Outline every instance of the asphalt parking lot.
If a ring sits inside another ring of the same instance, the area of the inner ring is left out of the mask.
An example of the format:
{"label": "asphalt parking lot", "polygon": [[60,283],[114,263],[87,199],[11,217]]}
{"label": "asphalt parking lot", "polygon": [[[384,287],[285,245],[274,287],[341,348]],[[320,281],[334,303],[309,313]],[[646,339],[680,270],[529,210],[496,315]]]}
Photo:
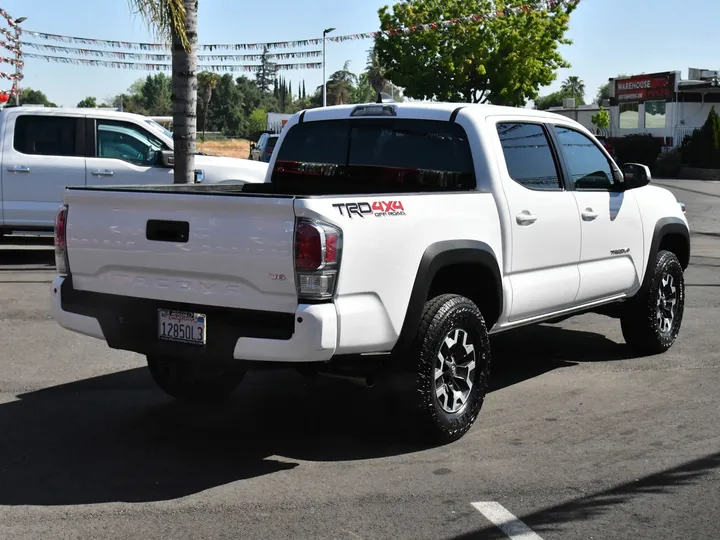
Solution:
{"label": "asphalt parking lot", "polygon": [[[493,389],[474,428],[459,442],[439,448],[421,448],[409,443],[405,423],[374,392],[344,384],[322,383],[310,393],[292,372],[251,373],[225,407],[193,407],[174,403],[155,388],[140,356],[108,349],[104,343],[64,331],[49,318],[48,295],[54,259],[46,240],[16,239],[0,246],[0,538],[65,539],[132,538],[430,539],[461,540],[520,538],[526,540],[720,538],[720,183],[658,180],[686,203],[693,234],[693,256],[687,274],[687,303],[680,339],[668,354],[643,358],[630,358],[617,321],[592,314],[494,337]],[[493,516],[509,511],[530,529],[514,531],[493,525]]]}

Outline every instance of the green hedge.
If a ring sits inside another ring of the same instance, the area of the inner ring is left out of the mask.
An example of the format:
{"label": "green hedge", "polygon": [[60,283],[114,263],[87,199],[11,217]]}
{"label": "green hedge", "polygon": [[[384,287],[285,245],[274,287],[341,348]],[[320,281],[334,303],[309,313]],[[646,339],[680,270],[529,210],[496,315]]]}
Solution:
{"label": "green hedge", "polygon": [[669,151],[661,153],[656,160],[653,172],[659,177],[676,178],[680,175],[682,164],[682,155],[679,149],[673,149]]}
{"label": "green hedge", "polygon": [[634,134],[613,140],[613,147],[617,163],[621,166],[625,163],[639,163],[647,166],[653,169],[657,159],[661,152],[662,141],[658,138],[654,137],[649,134]]}
{"label": "green hedge", "polygon": [[713,106],[704,124],[700,129],[696,129],[691,136],[685,138],[682,143],[681,148],[684,164],[690,167],[712,169],[720,169],[720,119]]}

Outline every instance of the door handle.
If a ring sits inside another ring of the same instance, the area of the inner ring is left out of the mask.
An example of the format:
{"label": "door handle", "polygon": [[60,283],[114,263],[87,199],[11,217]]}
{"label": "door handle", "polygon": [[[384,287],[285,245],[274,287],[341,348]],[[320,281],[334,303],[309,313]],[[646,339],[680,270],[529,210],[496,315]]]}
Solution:
{"label": "door handle", "polygon": [[92,171],[92,175],[102,177],[113,176],[113,171],[105,170],[104,171],[96,170],[97,171]]}
{"label": "door handle", "polygon": [[29,167],[19,166],[13,166],[15,167],[11,167],[7,168],[8,172],[21,173],[27,173],[31,172]]}
{"label": "door handle", "polygon": [[524,226],[533,224],[537,220],[537,216],[525,210],[516,216],[516,220],[518,224]]}
{"label": "door handle", "polygon": [[585,221],[591,221],[597,218],[598,217],[598,213],[594,212],[592,208],[588,207],[582,213],[582,219]]}

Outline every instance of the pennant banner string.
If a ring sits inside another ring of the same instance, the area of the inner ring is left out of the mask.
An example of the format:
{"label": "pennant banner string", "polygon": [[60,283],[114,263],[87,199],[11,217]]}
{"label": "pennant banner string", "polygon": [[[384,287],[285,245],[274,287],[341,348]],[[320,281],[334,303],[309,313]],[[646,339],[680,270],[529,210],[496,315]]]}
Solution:
{"label": "pennant banner string", "polygon": [[3,47],[9,50],[19,56],[21,53],[20,47],[16,44],[5,42],[1,40],[0,41],[0,47]]}
{"label": "pennant banner string", "polygon": [[[132,69],[152,71],[172,71],[172,64],[161,64],[147,63],[125,62],[101,60],[52,56],[29,53],[25,53],[23,58],[31,58],[60,63],[80,65],[86,65],[127,69]],[[236,71],[259,71],[263,65],[244,65],[240,64],[220,65],[212,65],[198,64],[198,71],[204,70],[221,72]],[[308,63],[285,63],[273,64],[272,67],[275,71],[284,70],[319,69],[323,66],[321,62],[310,62]]]}
{"label": "pennant banner string", "polygon": [[[173,55],[169,54],[154,54],[112,51],[99,49],[89,49],[51,45],[23,41],[22,46],[40,50],[85,56],[109,57],[133,60],[162,61],[171,61]],[[201,55],[197,55],[199,60],[226,61],[235,61],[239,60],[252,61],[259,61],[263,59],[263,54],[227,55]],[[298,58],[305,58],[320,57],[322,54],[322,50],[311,50],[295,52],[266,54],[265,58],[269,60]],[[6,46],[10,48],[11,44],[6,44],[0,40],[0,46]]]}
{"label": "pennant banner string", "polygon": [[15,58],[0,57],[0,63],[8,63],[15,66],[16,72],[10,73],[0,72],[0,78],[13,81],[11,91],[2,93],[12,96],[19,94],[18,82],[23,79],[22,69],[24,64],[21,58],[20,41],[19,36],[22,32],[18,24],[4,9],[0,9],[0,16],[4,17],[9,25],[15,32],[12,32],[6,28],[0,27],[0,34],[6,38],[9,42],[0,41],[0,45],[15,54]]}
{"label": "pennant banner string", "polygon": [[0,63],[8,63],[12,65],[16,65],[19,67],[23,67],[25,63],[21,60],[13,58],[1,57],[0,55]]}
{"label": "pennant banner string", "polygon": [[[339,43],[347,41],[366,39],[372,39],[385,35],[408,34],[417,31],[435,30],[443,27],[469,23],[476,23],[497,18],[505,15],[504,11],[499,10],[494,13],[488,14],[477,14],[430,23],[411,26],[404,28],[326,37],[327,41]],[[28,30],[24,30],[22,34],[28,34],[38,39],[125,49],[135,49],[153,51],[165,51],[170,50],[169,44],[161,43],[147,43],[98,39],[47,33]],[[257,43],[231,44],[199,44],[197,49],[206,51],[225,50],[238,50],[269,49],[302,47],[323,44],[323,38],[312,38],[303,40]],[[581,0],[547,0],[543,3],[545,9],[552,9],[558,5],[577,4]],[[511,11],[517,13],[522,12],[526,13],[535,9],[531,6],[521,6]]]}

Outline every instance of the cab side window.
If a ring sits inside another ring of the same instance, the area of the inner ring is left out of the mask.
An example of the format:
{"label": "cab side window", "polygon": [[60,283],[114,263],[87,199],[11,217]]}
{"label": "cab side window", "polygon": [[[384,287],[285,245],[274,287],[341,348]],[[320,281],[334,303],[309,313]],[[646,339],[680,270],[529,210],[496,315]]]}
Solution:
{"label": "cab side window", "polygon": [[77,129],[78,119],[73,117],[66,117],[50,115],[38,115],[24,114],[17,117],[15,124],[13,145],[15,150],[21,153],[31,155],[58,156],[78,156],[82,155],[79,149],[77,138]]}
{"label": "cab side window", "polygon": [[96,132],[97,150],[97,157],[119,159],[140,166],[153,166],[158,164],[160,153],[164,148],[162,141],[146,131],[130,123],[98,119]]}
{"label": "cab side window", "polygon": [[594,142],[583,133],[564,126],[556,125],[552,127],[556,134],[570,174],[577,190],[616,191],[618,187],[614,177],[612,168],[607,158]]}
{"label": "cab side window", "polygon": [[563,190],[554,154],[551,149],[547,135],[542,125],[530,123],[513,123],[507,122],[497,124],[496,128],[502,145],[503,152],[509,175],[515,182],[531,190],[558,191]]}

